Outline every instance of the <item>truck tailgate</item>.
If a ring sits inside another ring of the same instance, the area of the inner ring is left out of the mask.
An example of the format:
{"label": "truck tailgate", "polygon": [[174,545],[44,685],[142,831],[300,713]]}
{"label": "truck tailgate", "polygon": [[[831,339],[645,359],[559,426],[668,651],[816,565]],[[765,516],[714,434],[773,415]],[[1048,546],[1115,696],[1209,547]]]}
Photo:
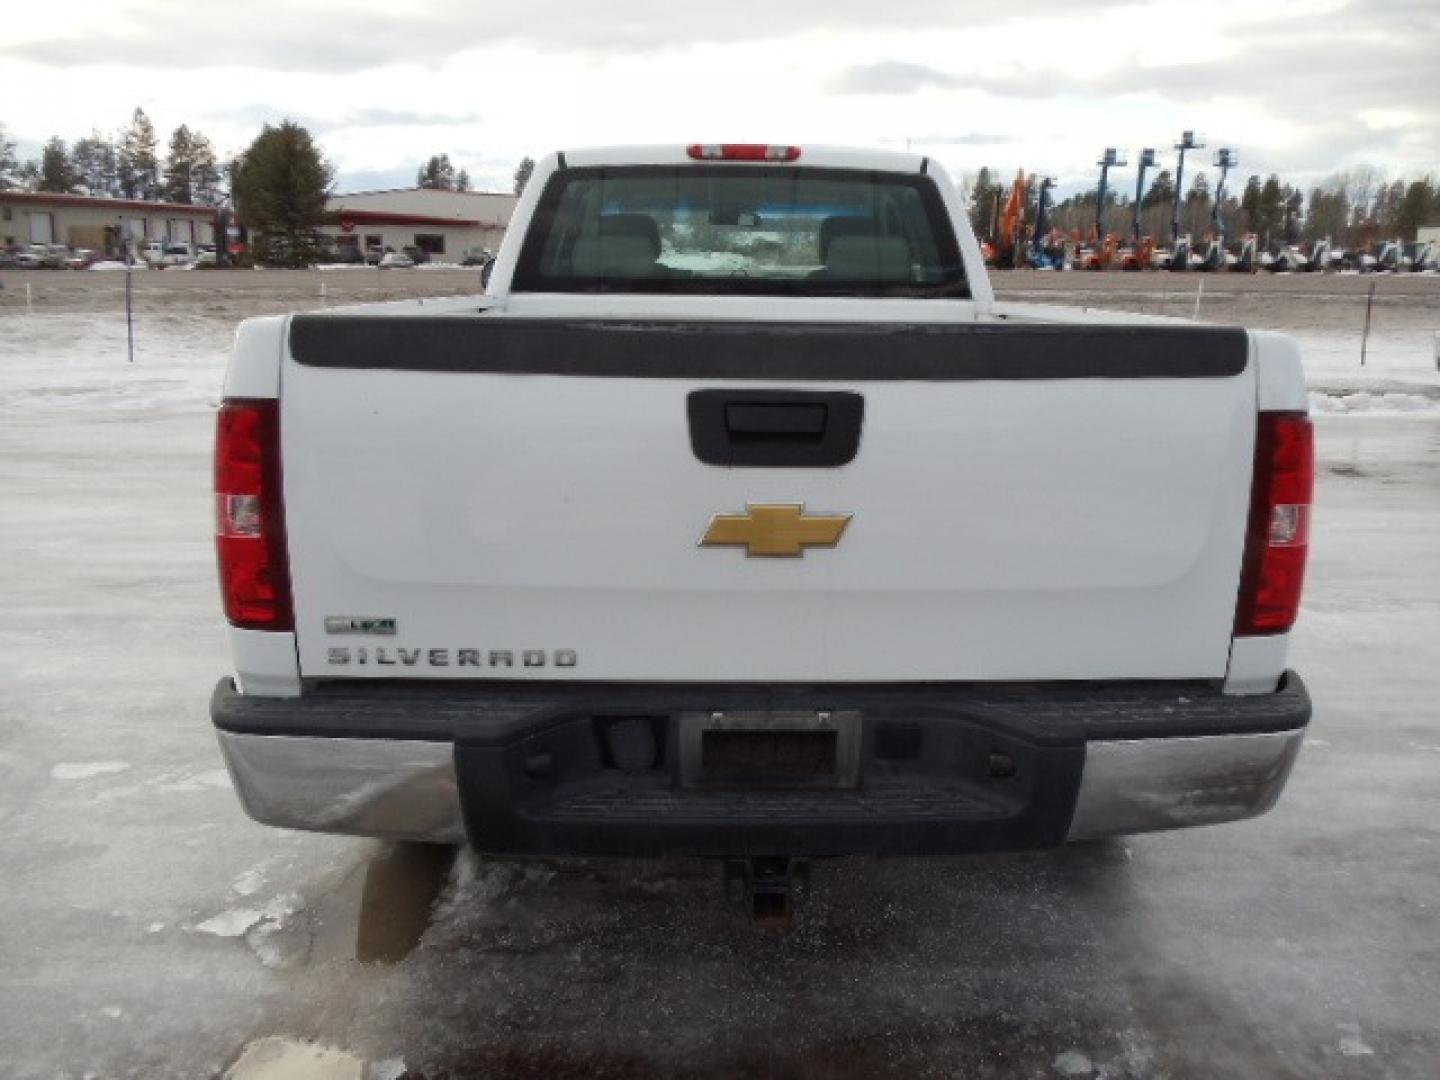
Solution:
{"label": "truck tailgate", "polygon": [[[295,318],[282,373],[282,436],[286,511],[301,675],[314,678],[548,679],[788,682],[1222,678],[1227,664],[1248,505],[1256,404],[1245,332],[1190,326],[802,324],[314,315]],[[859,444],[848,463],[707,464],[696,454],[689,398],[696,391],[734,392],[737,403],[841,391],[862,398]],[[750,556],[743,545],[700,546],[716,514],[754,521],[747,507],[799,506],[809,515],[850,516],[833,547],[807,546],[795,557]]]}

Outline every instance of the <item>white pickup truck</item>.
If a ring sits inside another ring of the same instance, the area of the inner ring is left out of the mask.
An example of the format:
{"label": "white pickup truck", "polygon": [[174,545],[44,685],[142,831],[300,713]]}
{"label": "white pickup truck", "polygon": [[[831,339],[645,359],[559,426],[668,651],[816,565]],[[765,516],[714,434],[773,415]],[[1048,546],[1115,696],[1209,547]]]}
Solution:
{"label": "white pickup truck", "polygon": [[715,857],[738,860],[1015,849],[1246,818],[1268,810],[1282,791],[1311,713],[1305,686],[1285,665],[1308,546],[1314,456],[1299,351],[1286,336],[1170,320],[996,302],[957,190],[933,160],[909,154],[732,144],[566,151],[537,164],[482,295],[249,320],[240,327],[219,419],[216,468],[219,568],[235,671],[215,688],[210,711],[239,796],[253,818],[279,827],[468,844],[489,853]]}

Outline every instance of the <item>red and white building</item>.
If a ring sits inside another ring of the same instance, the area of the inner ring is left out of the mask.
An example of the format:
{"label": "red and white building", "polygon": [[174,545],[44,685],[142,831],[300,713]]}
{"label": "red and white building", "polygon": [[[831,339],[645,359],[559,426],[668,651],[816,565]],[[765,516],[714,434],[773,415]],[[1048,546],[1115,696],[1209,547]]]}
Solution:
{"label": "red and white building", "polygon": [[436,262],[459,262],[468,255],[497,251],[518,197],[509,193],[453,191],[413,188],[336,194],[330,197],[326,206],[336,220],[322,229],[339,247],[354,246],[361,254],[368,250],[401,251],[412,246],[428,253]]}

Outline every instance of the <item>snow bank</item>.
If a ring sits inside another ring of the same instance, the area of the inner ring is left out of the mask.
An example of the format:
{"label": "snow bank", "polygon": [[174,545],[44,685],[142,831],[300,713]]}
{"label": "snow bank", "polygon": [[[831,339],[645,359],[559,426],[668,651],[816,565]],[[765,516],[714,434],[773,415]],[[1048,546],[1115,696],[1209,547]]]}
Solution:
{"label": "snow bank", "polygon": [[[1299,343],[1307,377],[1313,389],[1432,391],[1440,392],[1440,372],[1437,368],[1435,333],[1440,331],[1438,324],[1434,331],[1427,328],[1384,331],[1372,334],[1362,367],[1359,334],[1297,332],[1293,335]],[[1440,325],[1440,312],[1435,319]]]}
{"label": "snow bank", "polygon": [[74,410],[149,412],[196,411],[215,405],[222,393],[224,369],[235,331],[235,321],[194,314],[147,313],[135,320],[135,363],[128,362],[127,329],[123,311],[104,313],[73,313],[17,315],[0,318],[0,408],[8,412]]}
{"label": "snow bank", "polygon": [[1356,415],[1375,416],[1398,415],[1440,411],[1440,399],[1417,393],[1376,391],[1330,391],[1320,390],[1309,393],[1310,407],[1313,413],[1327,415]]}

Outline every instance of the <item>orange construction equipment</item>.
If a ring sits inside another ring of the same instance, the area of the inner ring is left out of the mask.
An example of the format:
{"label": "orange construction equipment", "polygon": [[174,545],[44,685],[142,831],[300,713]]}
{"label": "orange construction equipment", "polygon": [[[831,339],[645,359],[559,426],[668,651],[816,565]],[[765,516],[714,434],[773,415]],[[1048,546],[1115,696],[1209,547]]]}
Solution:
{"label": "orange construction equipment", "polygon": [[1003,266],[1014,265],[1017,251],[1021,243],[1027,202],[1028,186],[1023,168],[1017,171],[1017,175],[1002,213],[1000,233],[997,240],[999,264]]}
{"label": "orange construction equipment", "polygon": [[1102,244],[1085,252],[1080,261],[1081,268],[1088,270],[1109,270],[1116,262],[1119,251],[1118,245],[1119,239],[1115,233],[1107,233]]}
{"label": "orange construction equipment", "polygon": [[1151,269],[1151,262],[1155,247],[1153,237],[1147,235],[1142,238],[1138,246],[1127,250],[1120,256],[1120,268],[1124,271],[1138,271]]}

